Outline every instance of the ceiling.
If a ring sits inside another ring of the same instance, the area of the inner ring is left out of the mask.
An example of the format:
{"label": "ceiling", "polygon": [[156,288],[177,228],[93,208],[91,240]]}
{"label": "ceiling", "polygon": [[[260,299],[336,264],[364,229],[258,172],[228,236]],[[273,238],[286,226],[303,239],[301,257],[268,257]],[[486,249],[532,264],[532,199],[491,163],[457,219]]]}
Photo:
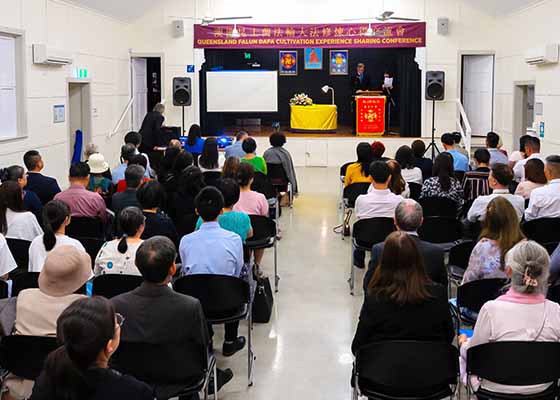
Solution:
{"label": "ceiling", "polygon": [[[139,18],[151,9],[154,5],[154,0],[67,0],[79,5],[122,20],[130,21]],[[543,0],[463,0],[489,14],[494,16],[503,15],[513,12]],[[156,2],[161,2],[164,0],[156,0]]]}

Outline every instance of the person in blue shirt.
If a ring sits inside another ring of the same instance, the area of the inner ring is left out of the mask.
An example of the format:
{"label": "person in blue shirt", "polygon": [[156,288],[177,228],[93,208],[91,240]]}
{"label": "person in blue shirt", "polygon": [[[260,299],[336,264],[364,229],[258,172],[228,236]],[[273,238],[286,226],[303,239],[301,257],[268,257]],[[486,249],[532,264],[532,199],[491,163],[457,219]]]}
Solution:
{"label": "person in blue shirt", "polygon": [[184,147],[184,149],[194,155],[199,155],[202,153],[205,140],[201,137],[202,135],[200,126],[196,124],[192,124],[189,130],[187,142]]}
{"label": "person in blue shirt", "polygon": [[492,167],[497,163],[504,164],[509,164],[509,160],[507,155],[500,150],[499,149],[500,137],[497,133],[493,132],[488,132],[486,138],[486,147],[490,154],[490,159],[489,166]]}
{"label": "person in blue shirt", "polygon": [[[195,207],[197,214],[203,219],[200,229],[183,237],[180,243],[179,250],[182,266],[181,275],[204,274],[213,274],[240,277],[244,266],[242,238],[237,234],[219,227],[218,218],[223,213],[224,199],[219,190],[211,186],[203,189],[195,198]],[[245,337],[238,337],[239,322],[225,323],[225,335],[223,347],[223,355],[229,357],[244,348],[246,341]]]}
{"label": "person in blue shirt", "polygon": [[469,171],[469,162],[467,157],[458,150],[456,149],[454,137],[451,133],[446,133],[442,135],[441,140],[445,151],[452,155],[454,163],[454,171],[466,172]]}
{"label": "person in blue shirt", "polygon": [[236,139],[235,143],[225,148],[225,155],[226,159],[232,157],[236,157],[240,159],[246,156],[245,150],[244,152],[242,148],[243,141],[250,135],[244,131],[239,131],[236,135]]}

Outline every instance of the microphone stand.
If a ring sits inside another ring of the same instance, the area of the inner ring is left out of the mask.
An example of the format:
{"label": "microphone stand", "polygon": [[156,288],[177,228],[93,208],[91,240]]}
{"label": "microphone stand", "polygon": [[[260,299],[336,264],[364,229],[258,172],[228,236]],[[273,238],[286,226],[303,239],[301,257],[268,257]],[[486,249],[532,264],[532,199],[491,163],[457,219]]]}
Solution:
{"label": "microphone stand", "polygon": [[393,98],[391,93],[390,88],[383,85],[383,88],[386,92],[389,99],[388,110],[388,116],[386,134],[390,134],[391,116],[391,105],[396,108],[396,104]]}

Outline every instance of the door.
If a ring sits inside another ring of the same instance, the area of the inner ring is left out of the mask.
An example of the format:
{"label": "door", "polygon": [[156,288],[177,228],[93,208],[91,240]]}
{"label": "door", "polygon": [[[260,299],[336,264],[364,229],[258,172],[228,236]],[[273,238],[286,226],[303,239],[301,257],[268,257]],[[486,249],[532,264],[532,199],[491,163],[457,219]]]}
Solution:
{"label": "door", "polygon": [[147,100],[148,93],[147,88],[147,58],[132,58],[131,62],[132,68],[132,93],[134,100],[132,107],[133,125],[133,130],[138,131],[140,129],[143,119],[148,111]]}
{"label": "door", "polygon": [[91,100],[90,83],[69,83],[68,90],[68,112],[69,152],[69,160],[71,161],[74,153],[77,134],[76,131],[80,130],[82,133],[82,145],[77,150],[81,156],[86,145],[91,142]]}
{"label": "door", "polygon": [[494,55],[463,55],[462,60],[462,95],[461,99],[467,116],[471,125],[473,136],[485,136],[488,132],[493,130],[494,79]]}

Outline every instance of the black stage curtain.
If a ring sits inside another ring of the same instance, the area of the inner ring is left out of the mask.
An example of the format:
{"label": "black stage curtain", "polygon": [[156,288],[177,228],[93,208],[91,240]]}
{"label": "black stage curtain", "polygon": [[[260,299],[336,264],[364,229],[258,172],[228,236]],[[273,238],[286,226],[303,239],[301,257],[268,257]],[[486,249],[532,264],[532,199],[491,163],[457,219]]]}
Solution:
{"label": "black stage curtain", "polygon": [[[380,90],[383,82],[383,72],[388,71],[394,75],[394,83],[395,89],[392,93],[397,107],[392,109],[391,126],[409,136],[420,136],[420,119],[421,101],[420,97],[421,75],[415,60],[415,49],[364,49],[349,49],[349,75],[335,76],[329,74],[328,62],[330,49],[323,49],[323,70],[305,70],[303,49],[298,49],[298,76],[279,76],[278,87],[278,102],[279,108],[277,113],[206,113],[206,71],[222,69],[229,70],[251,69],[244,58],[245,51],[252,53],[254,60],[260,64],[263,70],[278,70],[279,58],[279,50],[275,49],[226,50],[218,49],[205,49],[205,62],[200,73],[200,89],[201,123],[204,133],[211,135],[219,135],[225,126],[234,126],[236,118],[262,118],[262,125],[269,125],[276,120],[285,126],[289,124],[290,115],[289,100],[294,94],[303,92],[309,95],[316,103],[331,104],[331,93],[324,94],[320,88],[325,85],[335,88],[335,101],[338,108],[339,124],[352,126],[350,75],[355,72],[357,63],[361,62],[365,64],[372,83],[372,89]],[[250,94],[239,93],[239,101]]]}

